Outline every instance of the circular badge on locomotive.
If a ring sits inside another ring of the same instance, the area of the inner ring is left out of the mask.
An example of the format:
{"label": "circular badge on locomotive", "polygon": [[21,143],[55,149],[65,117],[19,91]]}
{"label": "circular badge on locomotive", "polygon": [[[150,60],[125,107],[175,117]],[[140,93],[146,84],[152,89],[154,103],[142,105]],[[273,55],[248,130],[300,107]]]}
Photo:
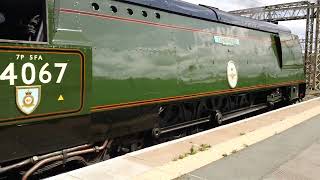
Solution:
{"label": "circular badge on locomotive", "polygon": [[229,85],[231,88],[235,88],[237,84],[238,80],[238,73],[234,62],[233,61],[229,61],[227,65],[227,77]]}

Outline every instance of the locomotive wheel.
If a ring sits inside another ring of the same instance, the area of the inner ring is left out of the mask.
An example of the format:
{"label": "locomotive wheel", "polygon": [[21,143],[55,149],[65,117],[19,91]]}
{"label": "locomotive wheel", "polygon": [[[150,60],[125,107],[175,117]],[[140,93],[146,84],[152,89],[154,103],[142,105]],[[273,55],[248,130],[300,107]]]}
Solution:
{"label": "locomotive wheel", "polygon": [[164,107],[160,107],[159,115],[160,117],[161,118],[159,123],[160,127],[160,128],[172,125],[179,123],[184,122],[184,115],[183,106],[180,104],[176,105],[168,105]]}
{"label": "locomotive wheel", "polygon": [[222,122],[223,117],[222,113],[218,110],[216,110],[215,117],[215,121],[217,125],[221,125],[223,121]]}
{"label": "locomotive wheel", "polygon": [[209,104],[209,102],[205,100],[201,101],[200,101],[199,105],[198,105],[196,117],[197,119],[210,116],[210,114],[212,111],[211,104]]}

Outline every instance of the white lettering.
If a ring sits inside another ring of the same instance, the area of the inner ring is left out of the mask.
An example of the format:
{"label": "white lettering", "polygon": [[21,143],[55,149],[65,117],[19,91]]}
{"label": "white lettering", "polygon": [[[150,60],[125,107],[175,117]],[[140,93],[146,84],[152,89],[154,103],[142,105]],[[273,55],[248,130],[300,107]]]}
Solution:
{"label": "white lettering", "polygon": [[1,74],[0,76],[0,80],[9,80],[10,85],[14,85],[15,80],[17,79],[17,75],[14,74],[14,63],[10,63],[6,68]]}
{"label": "white lettering", "polygon": [[[32,63],[27,63],[23,64],[21,72],[21,75],[23,83],[29,85],[33,84],[35,82],[35,78],[36,74],[35,67]],[[27,71],[26,73],[27,69],[28,68],[29,68],[31,73],[30,74],[31,78],[30,76],[30,79],[27,79]]]}
{"label": "white lettering", "polygon": [[[21,74],[22,82],[27,85],[31,85],[35,82],[37,73],[34,64],[33,64],[29,62],[24,64],[23,63],[21,70]],[[15,85],[15,80],[18,79],[18,75],[15,75],[14,68],[15,64],[14,63],[10,63],[0,75],[0,80],[9,80],[9,84],[11,85]],[[50,83],[52,79],[52,75],[50,71],[46,70],[49,66],[49,63],[45,63],[40,69],[38,78],[40,82],[45,84]],[[57,84],[60,84],[64,76],[68,63],[54,63],[54,67],[56,68],[60,68],[60,71],[56,81]],[[22,55],[17,55],[17,59],[21,59]],[[37,56],[38,60],[39,59],[43,57]],[[31,57],[35,59],[35,56]]]}

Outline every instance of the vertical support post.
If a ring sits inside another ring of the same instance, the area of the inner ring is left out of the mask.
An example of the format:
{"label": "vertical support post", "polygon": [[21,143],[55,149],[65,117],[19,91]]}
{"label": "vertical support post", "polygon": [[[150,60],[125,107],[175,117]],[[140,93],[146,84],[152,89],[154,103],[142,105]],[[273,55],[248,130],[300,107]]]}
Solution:
{"label": "vertical support post", "polygon": [[320,42],[320,31],[319,33],[320,27],[320,12],[319,14],[320,8],[317,6],[320,5],[320,0],[317,0],[317,4],[316,21],[316,35],[315,42],[316,40],[315,52],[315,56],[314,60],[312,64],[313,68],[313,75],[312,79],[313,81],[312,86],[313,84],[313,89],[318,90],[320,90],[320,84],[319,80],[320,76]]}
{"label": "vertical support post", "polygon": [[310,58],[308,58],[309,53],[309,49],[310,29],[309,30],[310,22],[310,7],[309,7],[305,10],[307,10],[306,19],[306,29],[305,40],[304,57],[304,63],[305,65],[304,70],[306,77],[306,82],[307,88],[310,88],[309,75],[310,77],[310,71],[309,67],[310,63]]}
{"label": "vertical support post", "polygon": [[317,64],[315,64],[317,60],[319,54],[318,49],[319,51],[318,45],[319,47],[319,24],[320,26],[319,21],[319,16],[318,9],[317,7],[316,16],[316,21],[315,38],[315,43],[314,58],[312,59],[313,61],[311,62],[312,72],[312,87],[314,90],[316,86],[315,81],[316,83],[315,78],[316,72],[315,65]]}
{"label": "vertical support post", "polygon": [[308,36],[306,38],[305,58],[305,62],[306,78],[307,87],[310,89],[314,87],[312,85],[313,81],[312,74],[313,70],[312,65],[312,59],[314,59],[313,53],[313,49],[314,29],[314,4],[310,4],[310,6],[308,9],[307,25],[306,30],[306,34],[308,34]]}

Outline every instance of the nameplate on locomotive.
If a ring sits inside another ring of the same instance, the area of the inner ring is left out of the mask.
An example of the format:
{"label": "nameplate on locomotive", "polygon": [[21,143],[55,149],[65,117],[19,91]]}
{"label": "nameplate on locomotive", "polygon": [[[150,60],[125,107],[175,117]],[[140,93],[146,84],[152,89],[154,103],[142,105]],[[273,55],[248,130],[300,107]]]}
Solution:
{"label": "nameplate on locomotive", "polygon": [[213,39],[214,43],[223,44],[221,45],[231,46],[240,45],[240,43],[239,39],[233,38],[234,37],[218,36],[214,36]]}

